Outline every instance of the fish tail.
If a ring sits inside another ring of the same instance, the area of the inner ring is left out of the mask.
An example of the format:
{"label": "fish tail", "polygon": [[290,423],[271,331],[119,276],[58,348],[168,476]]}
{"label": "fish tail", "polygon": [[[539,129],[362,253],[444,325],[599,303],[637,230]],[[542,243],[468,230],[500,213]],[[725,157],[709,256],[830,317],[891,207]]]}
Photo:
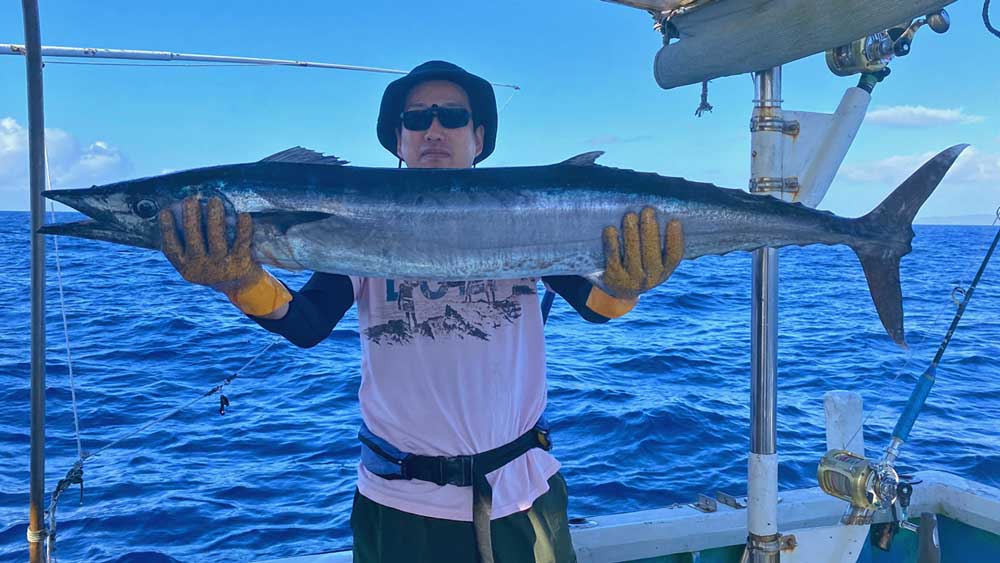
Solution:
{"label": "fish tail", "polygon": [[933,192],[956,159],[968,145],[962,144],[946,149],[925,163],[868,214],[855,220],[861,234],[857,243],[851,244],[862,265],[874,304],[884,327],[896,343],[905,348],[906,344],[903,323],[902,296],[899,270],[901,257],[910,252],[913,235],[912,223],[920,208]]}

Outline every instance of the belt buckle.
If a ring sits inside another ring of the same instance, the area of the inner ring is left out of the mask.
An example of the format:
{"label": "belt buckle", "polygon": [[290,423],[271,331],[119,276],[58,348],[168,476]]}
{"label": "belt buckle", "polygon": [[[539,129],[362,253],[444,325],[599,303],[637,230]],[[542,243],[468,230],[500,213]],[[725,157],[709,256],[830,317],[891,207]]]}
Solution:
{"label": "belt buckle", "polygon": [[462,455],[458,455],[453,457],[439,457],[441,470],[440,473],[441,485],[449,484],[461,487],[467,487],[472,484],[472,469],[473,463],[472,456]]}
{"label": "belt buckle", "polygon": [[439,470],[438,480],[434,482],[439,485],[451,484],[459,486],[467,486],[471,485],[473,480],[472,476],[473,464],[471,456],[456,456],[452,457],[438,456],[437,458]]}
{"label": "belt buckle", "polygon": [[535,428],[537,439],[542,449],[546,451],[550,451],[552,447],[552,443],[549,431],[537,427]]}

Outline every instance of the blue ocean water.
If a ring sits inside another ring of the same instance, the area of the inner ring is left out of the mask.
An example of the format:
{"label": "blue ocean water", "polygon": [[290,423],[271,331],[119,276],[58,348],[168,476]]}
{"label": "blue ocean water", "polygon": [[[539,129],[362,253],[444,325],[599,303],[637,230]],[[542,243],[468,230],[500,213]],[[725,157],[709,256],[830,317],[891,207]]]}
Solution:
{"label": "blue ocean water", "polygon": [[[58,557],[64,562],[141,561],[239,562],[344,549],[350,545],[349,515],[355,476],[359,338],[353,309],[325,343],[305,351],[280,340],[225,391],[232,404],[220,417],[217,396],[204,399],[148,431],[116,445],[86,465],[83,504],[77,487],[67,491],[58,509]],[[685,262],[668,283],[645,296],[632,314],[606,325],[589,325],[558,299],[546,330],[549,355],[549,415],[554,424],[555,450],[569,484],[571,516],[619,513],[690,501],[700,491],[744,492],[749,411],[750,255],[743,253]],[[869,454],[883,447],[914,381],[933,356],[954,314],[951,289],[970,282],[995,231],[989,227],[918,226],[913,253],[904,258],[902,270],[909,352],[895,346],[880,327],[858,262],[847,247],[788,248],[781,251],[778,439],[781,488],[815,486],[815,465],[825,450],[822,393],[836,389],[858,390],[865,397]],[[61,238],[59,248],[84,450],[93,450],[211,389],[271,342],[273,337],[239,314],[219,294],[183,282],[159,253],[90,241]],[[903,468],[944,470],[1000,487],[1000,264],[989,266],[938,371],[938,381],[902,455]],[[29,430],[29,219],[26,213],[0,212],[0,304],[0,490],[0,561],[26,561]],[[48,251],[47,485],[49,492],[75,461],[76,449],[52,239]],[[297,287],[307,275],[282,274],[282,279]]]}

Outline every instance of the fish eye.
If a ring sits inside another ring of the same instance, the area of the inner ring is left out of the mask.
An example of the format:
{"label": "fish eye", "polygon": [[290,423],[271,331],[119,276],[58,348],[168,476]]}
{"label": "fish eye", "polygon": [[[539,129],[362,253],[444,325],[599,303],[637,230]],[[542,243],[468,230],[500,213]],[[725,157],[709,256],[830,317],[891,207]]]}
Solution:
{"label": "fish eye", "polygon": [[143,199],[134,204],[134,212],[140,217],[144,219],[149,219],[153,217],[158,213],[159,207],[155,201],[148,199]]}

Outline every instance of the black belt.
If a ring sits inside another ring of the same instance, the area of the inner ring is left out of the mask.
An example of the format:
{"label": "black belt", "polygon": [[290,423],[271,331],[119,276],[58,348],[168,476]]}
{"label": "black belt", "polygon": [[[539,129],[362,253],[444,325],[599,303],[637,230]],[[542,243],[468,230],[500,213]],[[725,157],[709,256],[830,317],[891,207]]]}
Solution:
{"label": "black belt", "polygon": [[482,563],[494,563],[490,530],[490,517],[492,509],[492,489],[485,475],[495,471],[536,447],[547,451],[552,449],[548,431],[536,426],[513,441],[502,446],[478,454],[448,457],[442,456],[425,456],[409,454],[402,460],[401,475],[375,474],[386,479],[414,479],[431,482],[441,485],[471,486],[473,490],[473,524],[479,558]]}

